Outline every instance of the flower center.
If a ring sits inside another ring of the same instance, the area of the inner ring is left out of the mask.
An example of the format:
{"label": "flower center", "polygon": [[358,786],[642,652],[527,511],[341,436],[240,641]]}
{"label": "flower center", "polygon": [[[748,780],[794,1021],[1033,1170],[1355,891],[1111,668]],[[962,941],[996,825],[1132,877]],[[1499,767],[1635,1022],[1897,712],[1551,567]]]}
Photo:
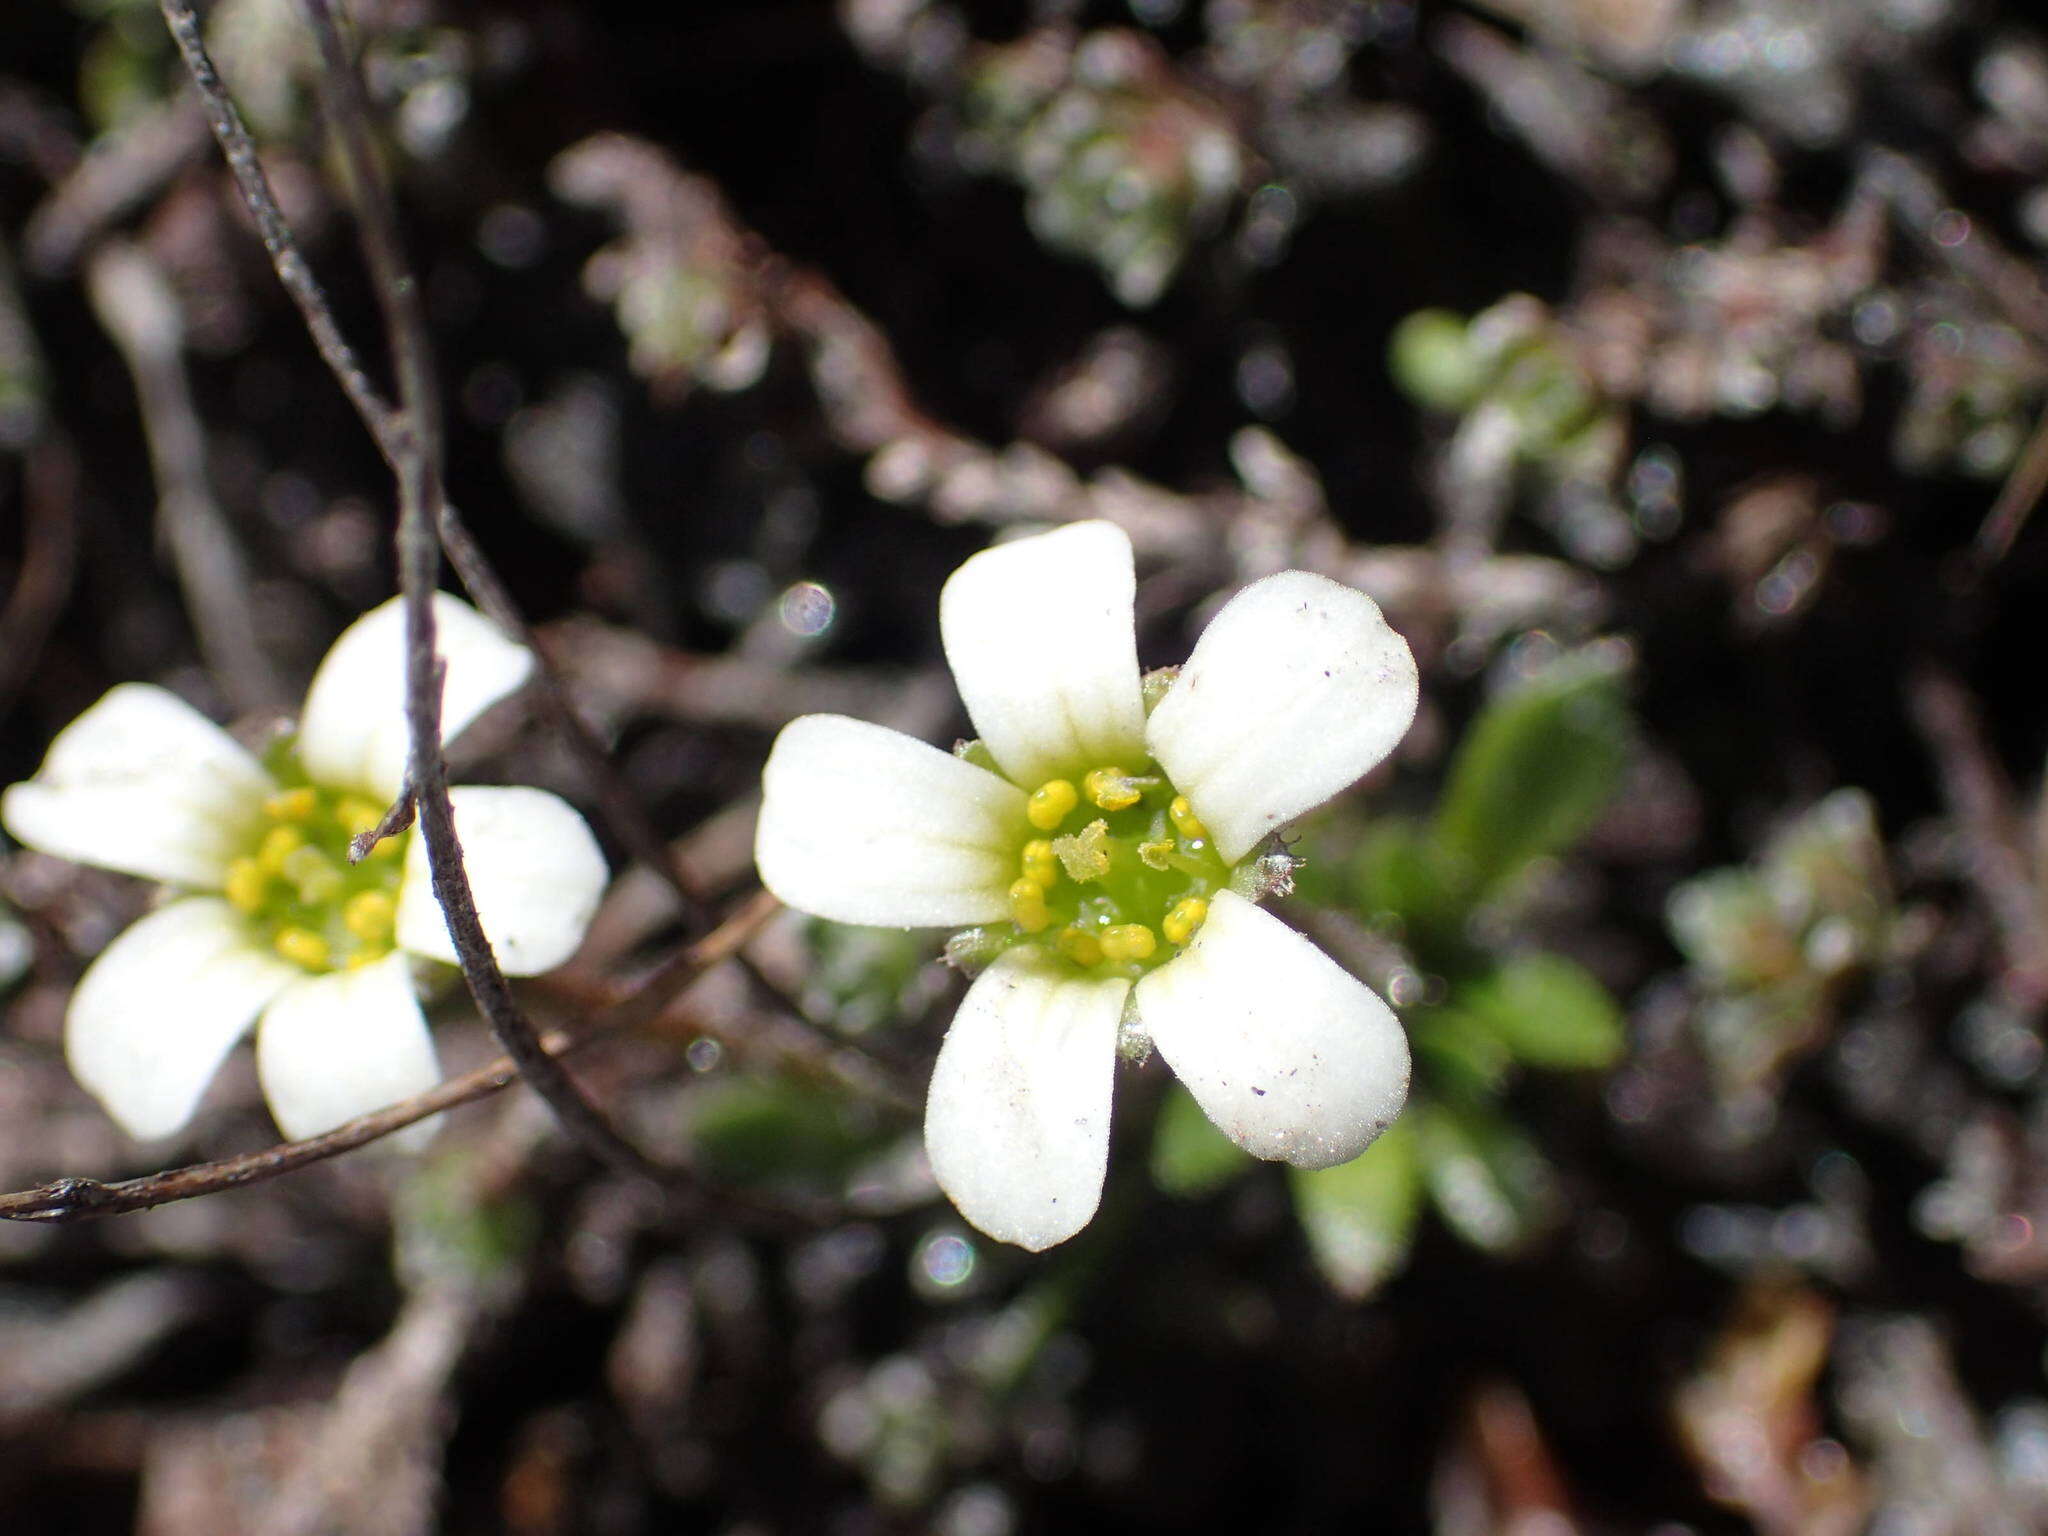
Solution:
{"label": "flower center", "polygon": [[1074,965],[1107,975],[1137,976],[1171,958],[1191,938],[1207,915],[1209,897],[1229,884],[1230,873],[1185,797],[1151,764],[1132,771],[1114,764],[1099,766],[1073,779],[1052,779],[1030,793],[1026,813],[1034,833],[1019,848],[1016,877],[1008,892],[1013,942],[1049,942]]}
{"label": "flower center", "polygon": [[360,794],[303,783],[281,789],[264,803],[262,823],[247,853],[229,863],[223,893],[267,949],[311,972],[359,968],[382,958],[393,950],[398,891],[409,833],[387,838],[358,866],[348,863],[349,840],[379,823],[385,809]]}

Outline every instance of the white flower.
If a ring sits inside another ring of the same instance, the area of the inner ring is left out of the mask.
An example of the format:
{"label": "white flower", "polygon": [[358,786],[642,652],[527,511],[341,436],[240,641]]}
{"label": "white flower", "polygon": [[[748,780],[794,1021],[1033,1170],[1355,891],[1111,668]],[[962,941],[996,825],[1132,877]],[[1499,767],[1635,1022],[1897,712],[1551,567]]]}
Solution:
{"label": "white flower", "polygon": [[[0,823],[23,844],[59,856],[166,882],[177,894],[116,938],[81,977],[66,1014],[66,1053],[74,1074],[132,1136],[154,1138],[183,1126],[224,1057],[255,1021],[259,1078],[277,1124],[298,1139],[431,1087],[441,1076],[410,970],[414,956],[453,964],[456,955],[429,881],[423,838],[402,833],[353,868],[345,860],[348,837],[377,823],[403,783],[408,738],[403,708],[404,613],[396,600],[366,614],[341,635],[316,672],[296,736],[281,739],[261,760],[168,691],[146,684],[120,684],[57,735],[38,774],[0,795]],[[554,795],[524,787],[461,787],[450,795],[479,914],[505,972],[532,975],[563,962],[581,941],[608,876],[603,856],[580,815]],[[526,680],[533,660],[472,608],[445,594],[435,598],[439,647],[445,662],[443,736],[451,736]]]}
{"label": "white flower", "polygon": [[1219,1129],[1254,1155],[1320,1169],[1357,1156],[1400,1111],[1410,1071],[1406,1039],[1384,1002],[1305,939],[1260,909],[1259,848],[1274,830],[1353,784],[1389,752],[1412,722],[1418,695],[1413,657],[1367,596],[1318,575],[1285,571],[1244,588],[1219,613],[1149,713],[1136,655],[1132,548],[1115,526],[1094,521],[999,546],[972,557],[947,582],[940,605],[945,652],[981,740],[953,756],[886,729],[839,716],[805,716],[783,730],[766,765],[756,856],[765,885],[793,908],[835,921],[879,925],[985,925],[955,940],[954,953],[995,957],[967,993],[936,1061],[927,1104],[926,1145],[937,1180],[968,1220],[990,1235],[1037,1251],[1074,1235],[1096,1210],[1106,1169],[1113,1064],[1127,1008]]}

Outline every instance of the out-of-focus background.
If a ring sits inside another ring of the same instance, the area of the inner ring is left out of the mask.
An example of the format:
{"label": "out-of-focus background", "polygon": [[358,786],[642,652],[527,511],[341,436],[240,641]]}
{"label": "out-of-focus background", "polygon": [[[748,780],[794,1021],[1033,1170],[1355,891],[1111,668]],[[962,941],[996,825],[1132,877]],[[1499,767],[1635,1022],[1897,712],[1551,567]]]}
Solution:
{"label": "out-of-focus background", "polygon": [[[917,1149],[924,1075],[962,986],[929,936],[835,929],[787,915],[654,1019],[575,1058],[593,1099],[690,1182],[665,1198],[594,1163],[519,1089],[455,1112],[423,1155],[372,1148],[254,1187],[95,1222],[0,1224],[0,1526],[12,1533],[790,1533],[1371,1532],[2002,1536],[2048,1529],[2048,1118],[2044,1087],[2048,530],[2027,517],[2048,475],[2048,28],[2017,0],[708,0],[651,9],[553,0],[359,0],[350,9],[447,396],[448,484],[645,820],[704,899],[685,910],[541,710],[500,710],[464,745],[464,777],[544,783],[592,816],[617,875],[584,954],[521,993],[540,1022],[573,1026],[746,898],[759,764],[787,719],[835,709],[946,742],[968,729],[938,654],[935,598],[948,570],[1003,529],[1107,516],[1137,544],[1142,658],[1177,662],[1221,596],[1276,568],[1318,569],[1375,595],[1422,664],[1423,714],[1391,765],[1303,829],[1301,889],[1280,910],[1397,1003],[1418,1062],[1409,1114],[1357,1164],[1310,1177],[1242,1159],[1154,1064],[1122,1067],[1108,1194],[1084,1235],[1038,1258],[980,1238],[936,1195]],[[158,681],[254,740],[294,704],[333,634],[392,589],[390,478],[276,282],[152,3],[69,0],[0,17],[0,782],[32,773],[54,733],[118,680]],[[78,972],[151,898],[141,884],[0,844],[0,1187],[132,1176],[273,1141],[245,1053],[170,1145],[132,1144],[67,1077],[60,1020]],[[214,0],[205,30],[341,324],[379,368],[384,349],[291,0]],[[488,1060],[490,1041],[454,991],[436,1011],[451,1071]]]}

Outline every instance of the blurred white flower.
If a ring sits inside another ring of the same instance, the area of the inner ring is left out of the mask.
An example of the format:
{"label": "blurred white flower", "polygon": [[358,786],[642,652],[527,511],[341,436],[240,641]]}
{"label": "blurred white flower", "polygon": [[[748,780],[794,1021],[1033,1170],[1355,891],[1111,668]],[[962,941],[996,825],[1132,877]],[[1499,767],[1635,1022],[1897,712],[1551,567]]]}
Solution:
{"label": "blurred white flower", "polygon": [[934,1066],[924,1129],[934,1175],[964,1216],[987,1234],[1037,1251],[1074,1235],[1095,1213],[1105,1175],[1114,1059],[1126,1024],[1159,1050],[1218,1128],[1252,1154],[1315,1169],[1358,1155],[1400,1111],[1410,1071],[1406,1040],[1386,1004],[1314,945],[1254,905],[1274,883],[1259,851],[1271,832],[1351,785],[1389,753],[1414,718],[1418,685],[1411,653],[1365,595],[1317,575],[1292,570],[1253,583],[1222,608],[1163,695],[1140,677],[1135,647],[1133,552],[1120,529],[1094,521],[1001,545],[972,557],[949,579],[940,604],[945,651],[980,739],[952,756],[896,732],[840,716],[806,716],[784,728],[767,762],[756,854],[764,884],[792,908],[835,921],[879,925],[982,925],[954,940],[952,953],[991,961],[966,995]]}
{"label": "blurred white flower", "polygon": [[[403,610],[395,599],[366,614],[340,636],[314,676],[296,736],[283,738],[260,759],[171,693],[149,684],[120,684],[57,735],[37,775],[0,795],[0,824],[23,844],[50,854],[165,882],[173,896],[114,940],[81,977],[66,1012],[66,1053],[74,1074],[132,1136],[161,1137],[184,1125],[225,1055],[256,1022],[258,1075],[275,1120],[289,1138],[306,1137],[431,1087],[441,1076],[410,968],[415,957],[451,963],[456,959],[417,832],[388,839],[358,866],[346,862],[348,839],[376,824],[403,784],[406,755]],[[481,922],[507,974],[535,974],[562,963],[581,941],[608,875],[601,851],[580,815],[556,796],[528,787],[460,787],[450,795]],[[526,680],[532,657],[461,601],[439,594],[435,612],[445,671],[443,736],[451,736]]]}

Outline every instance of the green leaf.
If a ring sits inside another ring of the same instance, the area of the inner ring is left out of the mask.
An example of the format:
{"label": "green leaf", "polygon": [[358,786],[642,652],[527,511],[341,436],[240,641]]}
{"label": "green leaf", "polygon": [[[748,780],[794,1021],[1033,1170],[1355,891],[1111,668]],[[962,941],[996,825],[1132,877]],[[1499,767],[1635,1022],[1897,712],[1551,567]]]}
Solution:
{"label": "green leaf", "polygon": [[1352,863],[1356,912],[1368,924],[1394,926],[1403,934],[1426,933],[1447,924],[1460,925],[1463,915],[1457,893],[1449,887],[1426,830],[1415,822],[1390,819],[1376,822],[1363,839]]}
{"label": "green leaf", "polygon": [[791,1179],[824,1184],[841,1179],[887,1139],[870,1118],[844,1096],[811,1085],[766,1078],[734,1077],[700,1083],[691,1098],[691,1129],[698,1167],[713,1180],[742,1184]]}
{"label": "green leaf", "polygon": [[1419,1073],[1436,1093],[1465,1100],[1485,1100],[1497,1095],[1513,1065],[1513,1055],[1503,1041],[1451,1007],[1441,1005],[1414,1010],[1404,1017]]}
{"label": "green leaf", "polygon": [[1491,972],[1454,989],[1444,1011],[1500,1041],[1519,1060],[1533,1066],[1563,1069],[1602,1068],[1613,1064],[1624,1046],[1623,1016],[1613,999],[1599,981],[1578,964],[1555,954],[1531,953],[1510,958]]}
{"label": "green leaf", "polygon": [[1254,1160],[1217,1130],[1186,1090],[1176,1083],[1168,1088],[1157,1118],[1150,1155],[1150,1168],[1156,1187],[1174,1198],[1195,1199],[1213,1192],[1239,1176]]}
{"label": "green leaf", "polygon": [[1396,386],[1424,408],[1450,414],[1466,412],[1478,399],[1493,373],[1492,365],[1471,345],[1467,320],[1449,310],[1427,309],[1411,313],[1396,325],[1389,340],[1388,367]]}
{"label": "green leaf", "polygon": [[1459,748],[1432,832],[1440,855],[1474,900],[1486,899],[1538,858],[1560,852],[1584,834],[1614,793],[1627,758],[1632,735],[1616,662],[1604,651],[1586,650],[1561,658],[1538,675],[1489,701],[1469,728]]}
{"label": "green leaf", "polygon": [[1398,1120],[1359,1157],[1337,1167],[1314,1171],[1291,1169],[1289,1175],[1295,1206],[1316,1265],[1335,1291],[1351,1301],[1363,1300],[1406,1265],[1419,1212],[1422,1189],[1416,1139],[1408,1119]]}
{"label": "green leaf", "polygon": [[1553,1220],[1559,1200],[1554,1174],[1541,1153],[1516,1127],[1491,1110],[1468,1104],[1433,1103],[1412,1110],[1424,1181],[1435,1206],[1449,1227],[1469,1244],[1493,1253],[1508,1253],[1525,1245]]}

